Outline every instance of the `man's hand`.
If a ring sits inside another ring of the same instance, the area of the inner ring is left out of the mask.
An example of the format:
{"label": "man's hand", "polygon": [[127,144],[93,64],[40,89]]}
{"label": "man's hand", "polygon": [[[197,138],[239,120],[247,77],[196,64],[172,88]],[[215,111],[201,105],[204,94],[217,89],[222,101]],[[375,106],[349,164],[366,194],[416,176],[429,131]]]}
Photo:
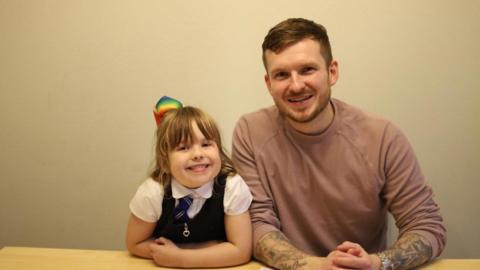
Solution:
{"label": "man's hand", "polygon": [[181,249],[176,246],[173,242],[166,238],[162,237],[156,239],[154,243],[150,244],[150,249],[152,257],[155,263],[160,266],[171,267],[181,267],[180,264],[182,260],[178,258],[181,256]]}
{"label": "man's hand", "polygon": [[334,266],[341,268],[355,269],[370,270],[378,270],[380,267],[380,259],[375,255],[370,255],[358,244],[346,241],[341,244],[333,251],[327,256],[327,262],[331,261]]}
{"label": "man's hand", "polygon": [[378,270],[380,266],[380,259],[375,255],[369,255],[360,245],[350,242],[345,242],[340,245],[326,257],[318,257],[307,254],[293,246],[281,232],[277,231],[273,231],[264,235],[257,244],[254,255],[260,261],[268,265],[282,270],[286,269],[293,270],[307,270],[311,269],[320,270],[356,269],[363,270]]}

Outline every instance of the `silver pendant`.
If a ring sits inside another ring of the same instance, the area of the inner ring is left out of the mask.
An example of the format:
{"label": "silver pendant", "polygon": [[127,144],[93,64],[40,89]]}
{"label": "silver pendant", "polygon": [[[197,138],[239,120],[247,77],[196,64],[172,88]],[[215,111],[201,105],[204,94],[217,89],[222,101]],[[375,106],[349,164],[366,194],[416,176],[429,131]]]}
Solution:
{"label": "silver pendant", "polygon": [[189,231],[187,223],[184,223],[184,229],[183,233],[182,233],[185,238],[188,238],[190,234],[190,231]]}

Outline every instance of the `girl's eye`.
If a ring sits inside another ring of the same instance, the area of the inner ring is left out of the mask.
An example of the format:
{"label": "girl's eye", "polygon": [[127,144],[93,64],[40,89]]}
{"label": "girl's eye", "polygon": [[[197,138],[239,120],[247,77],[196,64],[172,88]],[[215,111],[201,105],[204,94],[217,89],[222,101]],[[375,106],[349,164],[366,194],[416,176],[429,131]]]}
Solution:
{"label": "girl's eye", "polygon": [[180,145],[175,148],[177,152],[178,151],[184,151],[188,150],[188,146],[186,145],[182,145],[184,144]]}
{"label": "girl's eye", "polygon": [[202,147],[208,147],[212,145],[212,142],[204,142],[203,144],[202,142]]}

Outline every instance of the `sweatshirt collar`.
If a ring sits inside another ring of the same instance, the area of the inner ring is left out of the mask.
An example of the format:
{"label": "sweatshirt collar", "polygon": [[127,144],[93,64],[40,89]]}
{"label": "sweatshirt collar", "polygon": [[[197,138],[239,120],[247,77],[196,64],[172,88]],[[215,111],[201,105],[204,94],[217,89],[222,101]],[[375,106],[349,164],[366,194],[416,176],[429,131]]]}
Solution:
{"label": "sweatshirt collar", "polygon": [[282,121],[288,137],[290,137],[299,143],[304,143],[308,144],[317,143],[321,142],[323,138],[330,136],[338,130],[340,119],[339,115],[341,114],[341,109],[337,100],[332,98],[330,102],[334,111],[334,117],[331,123],[322,133],[311,135],[302,133],[293,128],[283,116]]}

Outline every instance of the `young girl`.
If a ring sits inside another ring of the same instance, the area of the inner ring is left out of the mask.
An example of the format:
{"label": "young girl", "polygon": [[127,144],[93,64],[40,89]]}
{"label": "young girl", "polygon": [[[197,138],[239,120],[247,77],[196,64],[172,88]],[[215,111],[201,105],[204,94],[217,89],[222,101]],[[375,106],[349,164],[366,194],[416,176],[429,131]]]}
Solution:
{"label": "young girl", "polygon": [[126,244],[129,252],[139,257],[152,258],[159,266],[188,268],[197,267],[222,267],[241,264],[251,260],[252,236],[250,218],[248,209],[252,200],[252,195],[243,180],[236,172],[231,161],[223,150],[219,131],[213,119],[199,109],[192,107],[182,107],[178,101],[164,96],[157,104],[157,110],[155,114],[157,121],[156,165],[151,177],[140,186],[130,203],[131,213],[127,227]]}

